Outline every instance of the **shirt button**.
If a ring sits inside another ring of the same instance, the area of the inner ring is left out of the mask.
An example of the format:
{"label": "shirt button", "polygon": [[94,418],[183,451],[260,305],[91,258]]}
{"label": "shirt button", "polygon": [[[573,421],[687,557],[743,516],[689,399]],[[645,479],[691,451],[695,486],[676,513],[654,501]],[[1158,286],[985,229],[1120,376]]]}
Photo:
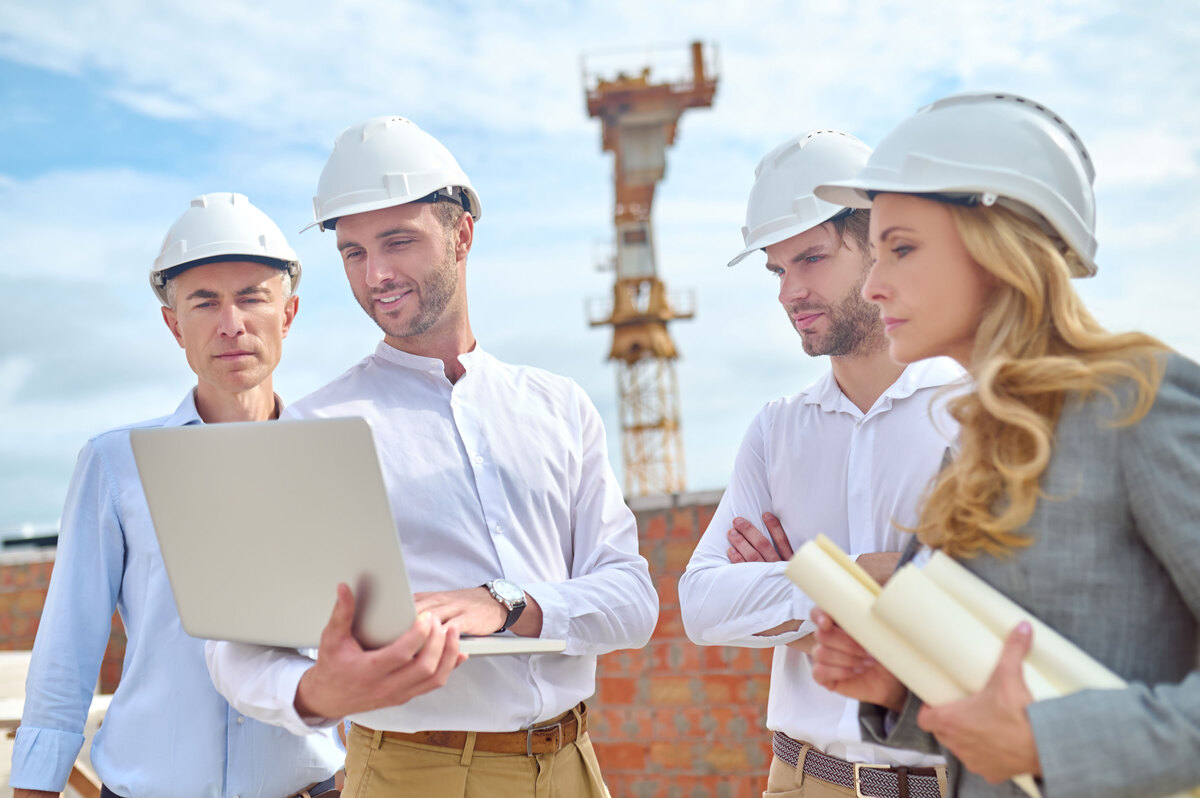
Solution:
{"label": "shirt button", "polygon": [[498,534],[503,534],[503,529],[501,525],[497,524],[495,527],[495,532]]}
{"label": "shirt button", "polygon": [[484,458],[480,455],[476,455],[474,458],[474,462],[478,465],[480,465],[484,462]]}
{"label": "shirt button", "polygon": [[246,720],[244,716],[238,716],[236,720],[236,724],[240,725],[244,724]]}

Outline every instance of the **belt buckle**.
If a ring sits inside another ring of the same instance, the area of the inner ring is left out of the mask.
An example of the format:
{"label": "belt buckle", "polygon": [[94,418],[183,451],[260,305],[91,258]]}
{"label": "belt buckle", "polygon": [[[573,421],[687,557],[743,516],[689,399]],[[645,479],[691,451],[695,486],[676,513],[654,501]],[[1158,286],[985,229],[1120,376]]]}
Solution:
{"label": "belt buckle", "polygon": [[859,798],[872,798],[871,796],[867,796],[861,791],[860,772],[860,768],[870,768],[888,770],[892,769],[890,765],[854,762],[853,765],[853,778],[855,794]]}
{"label": "belt buckle", "polygon": [[527,730],[527,756],[533,756],[532,747],[532,739],[534,733],[552,729],[556,730],[557,746],[556,750],[560,750],[563,746],[563,721],[561,720],[556,723],[539,727],[532,727]]}

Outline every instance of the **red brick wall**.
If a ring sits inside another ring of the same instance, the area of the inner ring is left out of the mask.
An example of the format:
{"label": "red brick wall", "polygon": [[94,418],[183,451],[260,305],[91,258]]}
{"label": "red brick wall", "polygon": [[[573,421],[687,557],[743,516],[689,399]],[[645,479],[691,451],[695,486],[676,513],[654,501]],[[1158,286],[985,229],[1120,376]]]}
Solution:
{"label": "red brick wall", "polygon": [[[631,501],[638,520],[642,554],[647,558],[660,600],[660,621],[648,646],[640,651],[617,651],[599,658],[596,695],[589,700],[591,734],[605,778],[615,798],[757,798],[763,791],[771,754],[765,722],[771,650],[694,646],[685,636],[680,618],[677,584],[698,539],[713,514],[720,493],[651,498]],[[0,649],[29,649],[32,645],[53,562],[53,549],[0,555]],[[126,636],[116,615],[101,674],[101,690],[110,693],[119,681]]]}
{"label": "red brick wall", "polygon": [[617,651],[599,658],[596,695],[589,701],[590,733],[606,780],[615,798],[756,798],[763,792],[771,755],[764,724],[772,650],[696,646],[686,638],[680,618],[677,583],[698,540],[714,512],[719,492],[630,501],[638,519],[642,554],[647,558],[660,600],[660,621],[648,646],[640,651]]}
{"label": "red brick wall", "polygon": [[[0,650],[29,650],[33,646],[53,566],[54,550],[48,549],[16,550],[0,554]],[[126,637],[119,617],[114,612],[112,620],[112,629],[100,673],[100,692],[111,693],[119,682],[125,650]]]}

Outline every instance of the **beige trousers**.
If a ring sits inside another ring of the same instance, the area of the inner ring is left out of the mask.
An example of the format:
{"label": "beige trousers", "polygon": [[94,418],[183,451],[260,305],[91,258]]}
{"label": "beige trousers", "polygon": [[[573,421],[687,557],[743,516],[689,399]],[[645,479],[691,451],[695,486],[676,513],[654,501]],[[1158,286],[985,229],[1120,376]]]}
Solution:
{"label": "beige trousers", "polygon": [[425,798],[604,798],[611,798],[601,776],[594,750],[586,733],[557,752],[531,756],[473,751],[475,734],[468,735],[467,743],[461,750],[387,739],[352,725],[347,744],[345,798],[379,798],[410,795]]}
{"label": "beige trousers", "polygon": [[764,798],[855,798],[855,791],[850,788],[824,781],[789,765],[777,757],[773,757],[768,776],[767,789],[763,794]]}

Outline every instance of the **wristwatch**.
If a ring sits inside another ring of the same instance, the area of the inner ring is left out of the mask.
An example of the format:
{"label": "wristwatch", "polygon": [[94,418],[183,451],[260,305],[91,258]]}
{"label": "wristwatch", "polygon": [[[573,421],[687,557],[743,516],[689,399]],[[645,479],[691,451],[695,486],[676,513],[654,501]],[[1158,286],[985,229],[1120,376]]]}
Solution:
{"label": "wristwatch", "polygon": [[509,580],[501,578],[487,582],[483,586],[490,592],[491,596],[507,610],[508,614],[504,624],[498,631],[503,632],[515,624],[525,608],[526,604],[525,593],[520,586]]}

